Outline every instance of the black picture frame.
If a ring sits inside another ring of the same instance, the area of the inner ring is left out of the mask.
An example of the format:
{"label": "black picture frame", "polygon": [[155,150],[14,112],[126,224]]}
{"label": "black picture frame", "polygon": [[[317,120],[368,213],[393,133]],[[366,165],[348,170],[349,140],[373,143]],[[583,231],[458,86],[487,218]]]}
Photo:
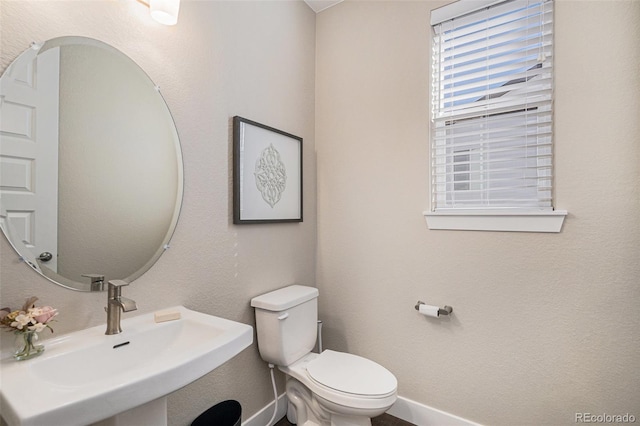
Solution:
{"label": "black picture frame", "polygon": [[233,124],[233,224],[244,224],[303,222],[303,138],[239,116],[234,116]]}

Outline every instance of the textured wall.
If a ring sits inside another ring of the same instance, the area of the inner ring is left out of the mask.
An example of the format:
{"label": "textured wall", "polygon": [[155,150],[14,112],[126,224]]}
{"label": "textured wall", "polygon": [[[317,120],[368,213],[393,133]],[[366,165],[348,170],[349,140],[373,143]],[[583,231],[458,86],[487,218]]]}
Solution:
{"label": "textured wall", "polygon": [[[555,135],[557,207],[570,211],[561,234],[428,231],[421,212],[428,209],[429,59],[430,49],[429,10],[445,2],[345,2],[317,15],[316,143],[318,166],[318,284],[326,347],[351,351],[379,361],[398,376],[401,396],[486,424],[574,424],[576,412],[633,414],[640,419],[640,358],[638,348],[640,278],[640,1],[558,2],[556,8],[556,93]],[[433,320],[418,315],[412,307],[418,299],[455,308],[452,319]]]}
{"label": "textured wall", "polygon": [[[204,312],[251,324],[255,320],[248,301],[255,295],[295,282],[314,284],[316,228],[315,208],[314,100],[315,14],[302,2],[225,2],[183,1],[178,26],[162,26],[150,20],[147,7],[137,1],[1,2],[0,7],[1,46],[0,70],[4,70],[31,42],[66,35],[79,35],[99,39],[121,50],[139,64],[160,87],[174,117],[183,148],[185,179],[184,205],[170,249],[151,270],[123,291],[138,303],[138,314],[180,304]],[[304,138],[304,222],[300,224],[233,226],[231,222],[231,119],[235,114],[267,124]],[[273,399],[266,363],[262,363],[255,344],[230,362],[169,397],[169,422],[173,425],[188,425],[199,413],[218,401],[229,398],[241,401],[245,420]],[[105,323],[104,307],[106,294],[79,293],[63,289],[48,282],[20,263],[4,237],[0,237],[1,263],[1,306],[20,306],[28,296],[36,295],[45,303],[58,307],[61,312],[54,326],[56,334]]]}

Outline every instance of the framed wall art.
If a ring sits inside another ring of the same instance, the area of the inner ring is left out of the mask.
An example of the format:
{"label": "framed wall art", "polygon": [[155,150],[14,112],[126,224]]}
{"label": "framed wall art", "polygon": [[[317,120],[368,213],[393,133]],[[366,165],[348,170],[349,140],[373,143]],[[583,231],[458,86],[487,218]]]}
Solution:
{"label": "framed wall art", "polygon": [[233,160],[234,224],[246,224],[288,222],[302,222],[302,143],[303,139],[285,132],[235,115],[233,122]]}

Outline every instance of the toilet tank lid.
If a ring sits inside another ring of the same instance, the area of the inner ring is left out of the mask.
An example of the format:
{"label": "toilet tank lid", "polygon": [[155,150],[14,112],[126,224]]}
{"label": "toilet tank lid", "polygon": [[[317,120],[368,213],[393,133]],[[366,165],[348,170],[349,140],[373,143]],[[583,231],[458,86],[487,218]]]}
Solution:
{"label": "toilet tank lid", "polygon": [[272,311],[282,311],[290,308],[318,297],[319,292],[318,292],[317,288],[299,285],[292,285],[253,298],[251,301],[251,306],[257,308]]}

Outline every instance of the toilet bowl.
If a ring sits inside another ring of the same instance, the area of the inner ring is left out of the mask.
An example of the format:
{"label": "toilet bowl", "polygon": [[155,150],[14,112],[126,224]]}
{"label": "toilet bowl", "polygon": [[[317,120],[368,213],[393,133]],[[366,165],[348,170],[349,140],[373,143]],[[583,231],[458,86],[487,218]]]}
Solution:
{"label": "toilet bowl", "polygon": [[[376,363],[365,358],[350,354],[326,350],[322,354],[310,353],[292,365],[279,367],[288,377],[288,381],[295,380],[311,392],[305,396],[313,401],[325,410],[334,415],[334,425],[336,416],[353,417],[364,417],[358,424],[353,420],[347,424],[370,425],[370,418],[381,414],[388,410],[397,398],[397,380],[388,370]],[[302,399],[305,395],[301,394]]]}
{"label": "toilet bowl", "polygon": [[317,288],[295,285],[280,289],[252,299],[251,304],[256,310],[256,324],[260,354],[264,360],[277,366],[287,377],[286,394],[295,411],[293,422],[301,426],[371,426],[371,417],[378,416],[390,408],[397,398],[397,381],[394,375],[382,366],[364,357],[325,349],[320,355],[312,352],[317,336]]}

